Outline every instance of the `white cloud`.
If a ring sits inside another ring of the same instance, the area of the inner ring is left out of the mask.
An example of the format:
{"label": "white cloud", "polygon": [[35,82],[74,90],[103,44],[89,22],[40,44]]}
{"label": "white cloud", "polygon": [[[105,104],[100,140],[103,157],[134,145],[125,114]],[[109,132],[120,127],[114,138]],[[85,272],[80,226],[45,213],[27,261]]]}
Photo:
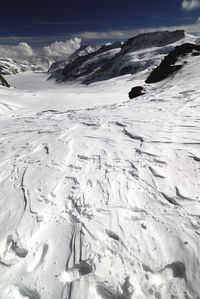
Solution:
{"label": "white cloud", "polygon": [[81,38],[74,37],[73,39],[67,40],[65,42],[59,41],[57,41],[53,43],[49,46],[43,47],[43,52],[44,56],[53,57],[62,56],[67,57],[73,53],[75,51],[80,48],[81,42]]}
{"label": "white cloud", "polygon": [[[65,41],[65,42],[61,41],[57,41],[47,46],[39,48],[33,50],[33,49],[28,43],[24,42],[19,42],[16,46],[7,44],[8,45],[0,45],[0,58],[4,58],[5,57],[10,58],[27,59],[31,59],[33,57],[43,58],[48,57],[50,58],[63,57],[67,58],[68,57],[75,51],[80,48],[81,42],[81,38],[74,37],[74,38]],[[13,40],[17,40],[18,37],[14,38],[15,37],[9,37],[4,41],[10,43],[12,39]],[[0,40],[1,42],[1,37]]]}
{"label": "white cloud", "polygon": [[126,39],[130,38],[139,34],[158,31],[163,31],[167,30],[171,31],[176,30],[183,30],[188,33],[195,34],[199,34],[200,36],[200,25],[199,27],[200,18],[198,18],[195,23],[185,25],[164,27],[157,27],[145,28],[129,30],[110,30],[103,32],[80,32],[80,33],[76,35],[78,36],[84,40],[115,40]]}
{"label": "white cloud", "polygon": [[35,55],[33,50],[31,46],[24,42],[20,42],[16,47],[18,54],[21,57],[30,57]]}
{"label": "white cloud", "polygon": [[32,48],[32,47],[28,45],[28,44],[24,42],[21,42],[16,46],[0,45],[0,57],[18,58],[26,58],[31,57],[35,55],[35,53]]}
{"label": "white cloud", "polygon": [[182,9],[189,11],[191,10],[200,8],[200,0],[183,0],[182,3]]}

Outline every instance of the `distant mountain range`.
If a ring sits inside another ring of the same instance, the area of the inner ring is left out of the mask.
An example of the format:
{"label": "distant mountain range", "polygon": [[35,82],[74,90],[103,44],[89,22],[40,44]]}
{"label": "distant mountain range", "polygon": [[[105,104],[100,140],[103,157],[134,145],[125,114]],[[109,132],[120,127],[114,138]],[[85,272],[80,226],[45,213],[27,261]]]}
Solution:
{"label": "distant mountain range", "polygon": [[31,71],[48,71],[49,61],[50,60],[46,59],[31,58],[31,60],[26,59],[22,60],[23,59],[1,58],[0,56],[0,74],[5,75],[10,75],[24,72]]}
{"label": "distant mountain range", "polygon": [[[71,56],[67,60],[53,63],[49,71],[51,74],[50,78],[54,78],[58,82],[72,81],[76,80],[84,84],[90,84],[98,81],[110,79],[121,75],[132,74],[143,71],[148,74],[160,63],[164,56],[174,49],[175,46],[188,42],[194,42],[196,38],[187,34],[182,30],[177,30],[172,32],[166,31],[161,32],[145,33],[129,39],[125,42],[123,44],[118,42],[108,45],[104,45],[97,49],[93,46],[86,46],[79,49]],[[87,50],[89,47],[90,51]]]}
{"label": "distant mountain range", "polygon": [[135,74],[139,72],[144,72],[144,78],[147,78],[153,69],[157,67],[165,56],[177,46],[186,43],[194,43],[198,44],[200,42],[199,38],[187,34],[182,30],[178,30],[171,32],[167,31],[147,33],[141,34],[129,39],[123,43],[119,42],[111,43],[104,45],[83,45],[77,50],[67,59],[52,62],[47,59],[30,58],[32,60],[23,60],[7,58],[0,58],[0,75],[9,75],[29,71],[48,71],[50,75],[48,79],[53,79],[59,82],[76,81],[83,84],[90,84],[99,81],[106,80],[120,76],[130,74]]}

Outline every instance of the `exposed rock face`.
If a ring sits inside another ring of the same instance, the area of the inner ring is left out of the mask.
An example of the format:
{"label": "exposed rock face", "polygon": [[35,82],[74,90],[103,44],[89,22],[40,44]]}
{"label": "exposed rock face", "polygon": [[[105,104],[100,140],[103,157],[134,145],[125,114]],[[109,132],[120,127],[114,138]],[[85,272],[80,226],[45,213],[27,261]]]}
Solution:
{"label": "exposed rock face", "polygon": [[7,87],[11,87],[10,86],[7,81],[6,81],[2,75],[0,75],[0,85]]}
{"label": "exposed rock face", "polygon": [[[186,54],[191,53],[196,56],[199,55],[200,48],[200,46],[188,43],[175,47],[175,49],[168,54],[156,69],[153,70],[150,75],[146,80],[145,82],[148,83],[155,83],[161,81],[174,73],[181,68],[183,64],[174,65],[178,60],[180,57],[184,57]],[[197,52],[192,52],[195,51]]]}
{"label": "exposed rock face", "polygon": [[133,87],[129,93],[129,98],[131,99],[135,98],[144,94],[144,90],[142,86],[135,86],[137,87]]}

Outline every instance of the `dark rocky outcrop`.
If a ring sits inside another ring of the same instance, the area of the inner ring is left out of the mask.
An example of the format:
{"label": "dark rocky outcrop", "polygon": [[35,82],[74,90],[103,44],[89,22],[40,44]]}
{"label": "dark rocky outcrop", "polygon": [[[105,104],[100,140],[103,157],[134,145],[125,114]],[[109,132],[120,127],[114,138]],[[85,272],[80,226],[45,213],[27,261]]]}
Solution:
{"label": "dark rocky outcrop", "polygon": [[187,43],[179,46],[178,46],[165,57],[157,68],[153,70],[145,82],[148,83],[154,83],[159,82],[173,74],[177,71],[182,67],[184,62],[181,63],[181,62],[177,65],[174,64],[182,57],[189,53],[192,53],[192,55],[198,55],[198,51],[200,51],[200,46],[198,45],[193,44],[189,43]]}
{"label": "dark rocky outcrop", "polygon": [[193,51],[192,56],[200,56],[200,52],[194,52]]}
{"label": "dark rocky outcrop", "polygon": [[131,99],[135,98],[144,94],[144,88],[141,86],[135,86],[137,87],[133,87],[129,93],[129,98]]}
{"label": "dark rocky outcrop", "polygon": [[10,86],[7,81],[6,81],[2,75],[0,75],[0,85],[7,87],[11,87]]}

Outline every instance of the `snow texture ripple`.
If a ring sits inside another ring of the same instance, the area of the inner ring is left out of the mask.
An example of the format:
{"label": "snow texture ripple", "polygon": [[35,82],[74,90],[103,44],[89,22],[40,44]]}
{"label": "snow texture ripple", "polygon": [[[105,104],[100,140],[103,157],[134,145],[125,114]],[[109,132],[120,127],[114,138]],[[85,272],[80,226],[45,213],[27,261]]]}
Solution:
{"label": "snow texture ripple", "polygon": [[[47,110],[33,113],[20,113],[20,107],[15,115],[13,106],[2,108],[0,119],[1,128],[0,141],[0,298],[69,299],[99,299],[188,298],[200,298],[200,256],[200,139],[199,135],[200,123],[199,111],[200,103],[199,72],[199,57],[189,57],[188,62],[174,77],[147,88],[147,93],[136,100],[120,102],[95,108],[76,109],[67,111]],[[5,89],[1,86],[0,93],[5,95]],[[13,93],[12,89],[8,90],[6,94]]]}

